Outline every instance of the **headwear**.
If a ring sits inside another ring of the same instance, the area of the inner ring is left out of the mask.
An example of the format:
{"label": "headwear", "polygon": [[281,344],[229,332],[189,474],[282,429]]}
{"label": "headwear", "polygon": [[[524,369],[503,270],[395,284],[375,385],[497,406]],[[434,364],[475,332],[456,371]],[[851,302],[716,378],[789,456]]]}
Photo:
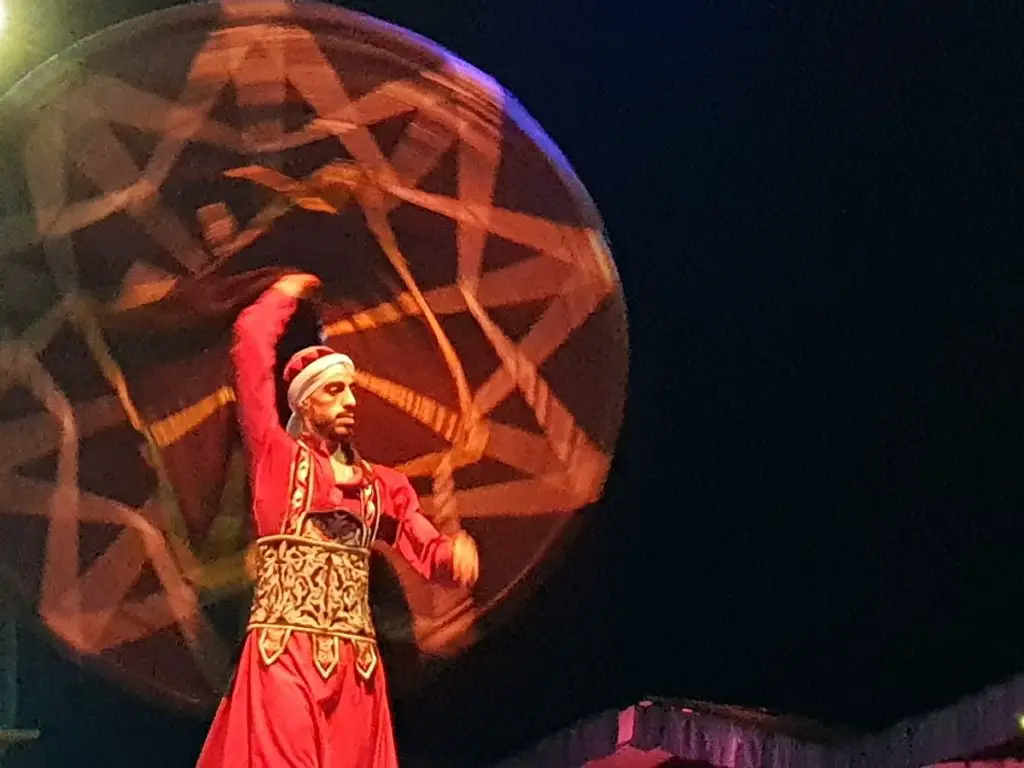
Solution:
{"label": "headwear", "polygon": [[288,433],[295,437],[301,432],[300,405],[314,392],[327,381],[342,371],[355,372],[354,362],[347,355],[341,354],[326,346],[312,346],[299,351],[291,357],[284,369],[283,378],[287,388],[287,400],[292,413],[287,426]]}

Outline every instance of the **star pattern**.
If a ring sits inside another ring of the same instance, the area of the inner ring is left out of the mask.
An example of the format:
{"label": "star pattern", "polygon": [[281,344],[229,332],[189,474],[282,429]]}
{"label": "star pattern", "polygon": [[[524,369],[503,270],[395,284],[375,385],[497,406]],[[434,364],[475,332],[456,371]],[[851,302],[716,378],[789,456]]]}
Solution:
{"label": "star pattern", "polygon": [[[209,615],[218,600],[246,589],[240,545],[211,559],[189,535],[162,455],[232,405],[233,393],[223,386],[159,414],[150,413],[96,319],[96,306],[125,307],[160,299],[178,279],[224,268],[301,212],[325,222],[355,216],[372,239],[395,287],[387,299],[341,304],[324,329],[329,342],[347,349],[412,326],[425,330],[444,382],[428,391],[368,354],[360,360],[359,385],[389,422],[415,424],[428,436],[396,468],[428,484],[423,506],[443,531],[465,525],[480,538],[483,562],[503,563],[496,578],[472,595],[423,585],[395,561],[413,608],[419,647],[436,652],[461,640],[479,618],[499,604],[560,536],[570,515],[599,498],[609,467],[624,396],[626,340],[620,287],[596,212],[566,163],[520,108],[492,79],[431,44],[365,17],[315,5],[220,3],[155,14],[142,37],[168,30],[158,46],[122,57],[127,71],[133,56],[191,56],[184,78],[174,91],[80,57],[71,76],[53,87],[39,113],[17,129],[30,212],[10,211],[3,222],[0,261],[30,255],[53,281],[57,299],[25,327],[0,335],[0,405],[17,391],[33,404],[0,414],[0,524],[34,517],[46,521],[35,601],[44,625],[79,654],[140,665],[130,650],[172,628],[200,675],[195,685],[171,672],[152,686],[188,702],[210,703],[226,682],[232,641]],[[80,471],[90,440],[127,427],[138,435],[154,480],[147,499],[131,503],[85,485]],[[567,221],[501,205],[504,187],[536,183],[502,171],[521,154],[540,155],[558,174],[536,193],[571,200],[575,220]],[[453,229],[452,251],[433,256],[455,279],[423,286],[423,258],[413,258],[395,214],[410,207],[430,214]],[[71,369],[48,361],[69,336],[86,352],[103,386],[82,395],[63,391]],[[332,157],[304,175],[289,175],[283,157],[327,146]],[[524,520],[519,551],[486,534],[489,520]],[[194,51],[181,54],[168,18],[174,15],[203,31]],[[82,536],[91,527],[113,527],[118,533],[83,563]],[[487,250],[497,239],[518,248],[523,258],[490,268]],[[499,313],[526,307],[535,312],[525,333],[510,333]],[[256,209],[242,216],[236,200],[205,200],[204,193],[226,183]],[[386,153],[374,130],[392,120],[406,120],[398,141]],[[454,170],[454,186],[446,195],[424,185],[448,163]],[[561,354],[571,355],[571,380],[551,381],[546,367]],[[507,478],[465,482],[466,473],[483,466],[504,466]],[[210,167],[188,159],[198,147],[235,160]],[[143,162],[122,137],[127,129],[149,138]],[[129,233],[152,248],[133,253],[109,233]],[[46,459],[56,467],[46,479],[26,474],[24,467]],[[583,335],[596,340],[598,353],[565,349]],[[487,354],[483,364],[466,343],[468,327]],[[307,118],[287,126],[288,105],[301,104]],[[525,416],[509,420],[498,413],[514,399]],[[222,513],[239,515],[237,495],[225,494]],[[219,109],[229,94],[239,119],[229,120]],[[157,589],[139,589],[143,572],[154,575]],[[107,284],[96,283],[97,261],[103,261]],[[590,386],[599,397],[579,399]],[[4,285],[0,306],[11,300]]]}

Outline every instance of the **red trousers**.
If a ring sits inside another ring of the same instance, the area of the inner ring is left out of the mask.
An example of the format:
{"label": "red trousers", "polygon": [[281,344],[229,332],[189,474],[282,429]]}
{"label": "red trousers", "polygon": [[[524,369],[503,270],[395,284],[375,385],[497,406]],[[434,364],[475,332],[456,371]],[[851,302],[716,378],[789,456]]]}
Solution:
{"label": "red trousers", "polygon": [[196,768],[398,768],[384,673],[379,662],[370,681],[365,681],[356,674],[350,647],[343,643],[341,661],[328,680],[323,678],[313,663],[312,645],[307,634],[295,632],[279,659],[269,666],[263,663],[257,646],[258,634],[248,634],[232,688],[219,707]]}

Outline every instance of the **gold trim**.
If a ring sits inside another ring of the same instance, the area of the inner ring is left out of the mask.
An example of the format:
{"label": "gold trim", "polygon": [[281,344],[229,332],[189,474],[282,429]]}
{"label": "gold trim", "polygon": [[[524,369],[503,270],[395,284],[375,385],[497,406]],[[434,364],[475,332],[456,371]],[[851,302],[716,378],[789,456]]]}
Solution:
{"label": "gold trim", "polygon": [[268,666],[272,664],[281,656],[291,637],[293,629],[272,626],[263,628],[259,636],[259,650],[264,664]]}
{"label": "gold trim", "polygon": [[292,543],[302,545],[313,545],[324,550],[347,553],[357,555],[369,555],[369,548],[360,546],[343,545],[331,540],[319,540],[296,534],[276,534],[258,538],[254,545],[261,548],[263,544],[286,543]]}
{"label": "gold trim", "polygon": [[364,641],[358,641],[352,643],[355,657],[355,665],[357,673],[366,681],[370,680],[379,662],[379,655],[376,643],[371,643]]}
{"label": "gold trim", "polygon": [[339,664],[340,658],[340,646],[338,637],[319,634],[313,636],[313,648],[314,664],[325,680],[329,677]]}
{"label": "gold trim", "polygon": [[339,640],[377,644],[376,638],[357,634],[319,628],[311,628],[299,626],[291,626],[284,628],[279,624],[251,622],[247,625],[249,630],[273,630],[286,629],[290,633],[299,633],[336,638]]}
{"label": "gold trim", "polygon": [[313,496],[315,468],[311,450],[301,442],[297,442],[297,451],[292,467],[289,491],[289,501],[291,509],[292,530],[297,534],[301,533],[303,523],[311,505]]}

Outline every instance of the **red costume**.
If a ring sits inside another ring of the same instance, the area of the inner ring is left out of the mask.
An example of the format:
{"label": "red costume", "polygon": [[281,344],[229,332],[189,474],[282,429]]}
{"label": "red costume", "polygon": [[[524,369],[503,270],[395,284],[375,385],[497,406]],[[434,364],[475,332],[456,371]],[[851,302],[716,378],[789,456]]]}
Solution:
{"label": "red costume", "polygon": [[318,440],[292,438],[280,424],[276,408],[275,347],[299,301],[272,289],[239,316],[233,349],[239,417],[249,456],[257,545],[256,590],[241,658],[232,688],[220,704],[197,768],[387,768],[397,765],[386,686],[369,609],[368,589],[370,546],[377,539],[392,545],[425,579],[451,579],[453,545],[423,515],[408,479],[392,469],[360,462],[353,482],[337,484],[328,452]]}

